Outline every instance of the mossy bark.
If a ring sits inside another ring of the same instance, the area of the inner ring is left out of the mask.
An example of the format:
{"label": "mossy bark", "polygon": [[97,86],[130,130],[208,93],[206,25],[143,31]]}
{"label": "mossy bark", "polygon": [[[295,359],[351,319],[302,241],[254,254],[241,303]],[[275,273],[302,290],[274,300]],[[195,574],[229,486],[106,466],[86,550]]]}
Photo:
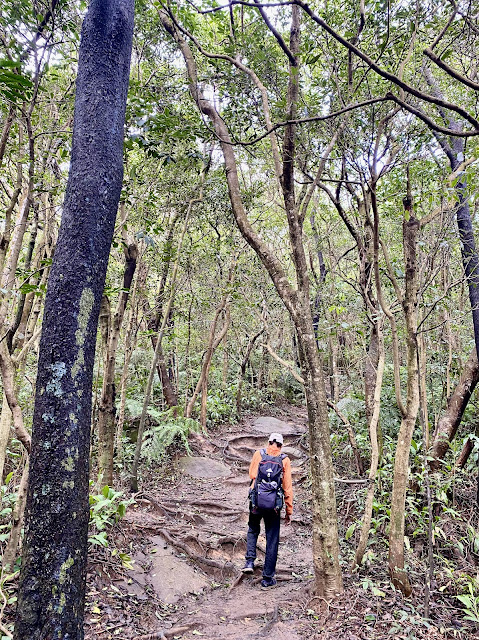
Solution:
{"label": "mossy bark", "polygon": [[90,427],[92,379],[98,316],[123,176],[123,134],[133,30],[134,0],[92,0],[82,29],[77,78],[71,164],[59,237],[48,284],[40,349],[33,424],[30,484],[28,490],[24,548],[14,640],[79,640],[83,638],[83,616],[87,553]]}

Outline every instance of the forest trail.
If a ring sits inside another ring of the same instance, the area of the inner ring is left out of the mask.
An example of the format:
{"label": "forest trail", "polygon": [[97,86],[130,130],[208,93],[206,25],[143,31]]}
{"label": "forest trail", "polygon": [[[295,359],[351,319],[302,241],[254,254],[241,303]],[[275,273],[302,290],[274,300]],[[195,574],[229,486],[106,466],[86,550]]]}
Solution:
{"label": "forest trail", "polygon": [[[436,624],[425,625],[420,612],[423,600],[422,589],[416,589],[409,600],[392,588],[387,574],[386,545],[375,545],[374,583],[366,566],[357,576],[348,570],[347,554],[353,557],[354,539],[347,540],[346,530],[360,513],[362,485],[339,484],[336,492],[342,542],[344,594],[329,604],[313,596],[310,495],[307,479],[307,418],[305,408],[284,405],[269,408],[270,415],[246,417],[237,425],[223,425],[210,435],[208,443],[191,458],[179,457],[163,469],[143,470],[142,490],[114,530],[115,552],[126,553],[135,561],[128,571],[110,549],[95,547],[91,550],[87,585],[85,640],[156,640],[160,639],[195,640],[201,637],[211,640],[251,640],[273,636],[277,640],[382,640],[386,638],[436,640],[452,637],[462,640],[473,637],[466,631],[461,634],[455,607],[447,606],[447,600],[432,605]],[[258,538],[258,567],[253,575],[245,576],[241,573],[245,555],[248,511],[247,494],[249,481],[248,468],[253,452],[265,445],[269,434],[280,431],[284,437],[284,450],[292,459],[294,498],[294,512],[291,526],[282,525],[277,570],[278,586],[269,592],[260,589],[265,543],[264,534]],[[336,460],[336,471],[346,475],[352,464],[351,451],[342,450]],[[446,626],[454,630],[453,637],[444,630]]]}
{"label": "forest trail", "polygon": [[[311,518],[307,505],[307,496],[300,483],[306,478],[305,465],[307,460],[306,413],[304,409],[290,407],[282,410],[281,420],[266,416],[246,419],[238,425],[226,426],[211,437],[208,454],[203,453],[201,457],[181,458],[175,463],[173,480],[159,487],[146,489],[136,497],[136,504],[129,509],[120,527],[128,529],[128,537],[133,540],[134,567],[125,579],[117,579],[111,583],[119,596],[135,599],[145,606],[139,606],[134,630],[130,619],[126,628],[121,625],[106,624],[98,614],[99,608],[91,605],[87,620],[86,638],[145,638],[178,637],[189,640],[202,636],[221,639],[255,638],[274,629],[275,639],[293,640],[311,636],[311,629],[301,629],[296,614],[308,605],[312,571],[310,528]],[[272,591],[260,591],[261,572],[265,549],[264,530],[258,541],[257,567],[253,576],[243,576],[240,570],[244,563],[248,514],[247,495],[249,479],[248,468],[254,451],[266,445],[268,436],[273,430],[284,435],[284,452],[291,457],[295,495],[292,526],[282,525],[277,570],[278,586]]]}

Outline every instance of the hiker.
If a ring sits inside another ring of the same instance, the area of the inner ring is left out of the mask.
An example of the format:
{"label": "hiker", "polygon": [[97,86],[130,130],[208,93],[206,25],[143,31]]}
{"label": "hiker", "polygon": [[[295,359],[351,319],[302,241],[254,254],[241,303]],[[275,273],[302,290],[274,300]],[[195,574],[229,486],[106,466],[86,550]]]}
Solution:
{"label": "hiker", "polygon": [[250,509],[247,538],[246,562],[242,569],[242,573],[253,573],[256,556],[256,546],[260,528],[261,519],[264,519],[266,538],[266,552],[261,589],[265,590],[276,586],[275,574],[280,534],[280,516],[283,503],[283,495],[286,508],[285,523],[290,525],[293,508],[293,492],[292,487],[291,464],[289,457],[281,453],[283,442],[283,436],[278,433],[272,433],[269,437],[268,447],[255,452],[250,465],[249,474],[252,481],[249,494],[250,502]]}

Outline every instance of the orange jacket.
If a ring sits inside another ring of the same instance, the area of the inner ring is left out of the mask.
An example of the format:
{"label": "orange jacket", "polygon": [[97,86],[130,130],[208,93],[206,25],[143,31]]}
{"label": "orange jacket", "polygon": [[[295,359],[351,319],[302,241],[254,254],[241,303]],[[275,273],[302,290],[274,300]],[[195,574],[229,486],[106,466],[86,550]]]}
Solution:
{"label": "orange jacket", "polygon": [[[293,511],[293,490],[292,485],[291,462],[289,457],[285,457],[283,460],[283,473],[282,486],[284,494],[286,509],[286,514],[290,516]],[[261,453],[258,449],[255,453],[252,459],[249,470],[249,475],[252,481],[250,486],[253,487],[258,471],[259,464],[261,460]],[[276,445],[276,442],[271,445],[269,443],[266,449],[267,455],[274,456],[279,456],[281,453],[281,448]]]}

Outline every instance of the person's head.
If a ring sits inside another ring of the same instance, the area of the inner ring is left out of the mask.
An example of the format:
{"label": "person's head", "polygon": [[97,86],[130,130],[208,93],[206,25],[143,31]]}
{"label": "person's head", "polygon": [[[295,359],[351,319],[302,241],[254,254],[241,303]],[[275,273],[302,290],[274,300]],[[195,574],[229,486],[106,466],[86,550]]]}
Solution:
{"label": "person's head", "polygon": [[277,433],[272,433],[269,437],[269,443],[270,445],[275,444],[279,447],[281,448],[283,444],[283,437],[281,434]]}

